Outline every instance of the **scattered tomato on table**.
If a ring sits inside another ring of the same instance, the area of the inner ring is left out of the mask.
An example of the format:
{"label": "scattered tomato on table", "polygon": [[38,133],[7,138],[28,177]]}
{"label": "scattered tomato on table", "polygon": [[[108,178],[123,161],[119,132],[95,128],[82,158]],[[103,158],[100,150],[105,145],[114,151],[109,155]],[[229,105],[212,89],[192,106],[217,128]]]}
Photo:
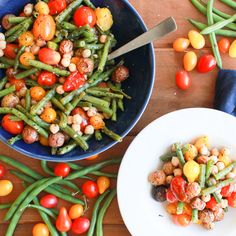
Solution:
{"label": "scattered tomato on table", "polygon": [[54,173],[56,176],[63,177],[63,178],[68,176],[70,172],[70,168],[68,164],[64,163],[60,163],[56,165],[54,169]]}
{"label": "scattered tomato on table", "polygon": [[75,219],[72,224],[72,228],[71,228],[73,233],[78,234],[82,234],[84,233],[89,229],[90,223],[89,219],[88,219],[84,217],[80,217],[80,218]]}
{"label": "scattered tomato on table", "polygon": [[59,232],[67,232],[71,229],[72,223],[72,222],[65,207],[61,207],[58,216],[56,220],[56,227]]}
{"label": "scattered tomato on table", "polygon": [[13,185],[11,181],[7,180],[0,180],[0,197],[6,196],[10,194],[11,193],[13,189]]}
{"label": "scattered tomato on table", "polygon": [[32,233],[33,236],[49,236],[50,234],[49,230],[47,226],[48,225],[46,225],[42,223],[37,223],[39,224],[34,225]]}
{"label": "scattered tomato on table", "polygon": [[182,70],[180,72],[179,70],[176,74],[176,83],[178,87],[182,90],[186,90],[190,87],[191,83],[191,80],[188,73],[186,71]]}
{"label": "scattered tomato on table", "polygon": [[49,209],[51,208],[55,208],[56,207],[58,203],[58,199],[55,195],[50,194],[43,196],[40,200],[40,202],[41,206],[42,206]]}
{"label": "scattered tomato on table", "polygon": [[98,196],[99,192],[98,187],[96,182],[89,180],[90,181],[86,181],[82,186],[82,191],[84,195],[88,198],[93,198],[97,196]]}

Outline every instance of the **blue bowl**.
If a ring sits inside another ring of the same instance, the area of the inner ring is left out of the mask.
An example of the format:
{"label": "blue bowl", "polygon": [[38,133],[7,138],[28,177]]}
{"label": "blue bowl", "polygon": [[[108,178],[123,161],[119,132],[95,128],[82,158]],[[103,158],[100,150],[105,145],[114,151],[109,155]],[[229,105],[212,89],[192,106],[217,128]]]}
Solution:
{"label": "blue bowl", "polygon": [[[107,125],[109,128],[123,137],[125,137],[135,125],[138,121],[143,113],[147,105],[150,98],[154,83],[155,75],[155,62],[153,46],[150,44],[127,54],[123,57],[125,61],[125,65],[130,69],[130,78],[123,83],[122,87],[126,93],[132,96],[132,100],[125,100],[125,112],[118,112],[118,122],[107,121]],[[92,2],[97,6],[102,7],[106,6],[109,7],[113,15],[114,23],[112,30],[118,42],[117,48],[146,31],[147,29],[141,17],[128,1],[124,0],[93,0]],[[102,152],[110,148],[117,143],[104,135],[102,141],[99,142],[94,139],[92,139],[88,142],[90,147],[88,151],[85,152],[79,148],[77,148],[64,156],[50,155],[50,149],[42,146],[38,143],[28,145],[22,141],[18,141],[15,145],[11,146],[15,150],[33,158],[50,161],[71,161],[80,160]],[[34,1],[24,0],[0,0],[0,18],[9,13],[18,14],[22,11],[23,7],[28,3]],[[0,127],[0,139],[7,144],[7,141],[11,136]],[[0,79],[4,76],[3,72],[0,72]]]}

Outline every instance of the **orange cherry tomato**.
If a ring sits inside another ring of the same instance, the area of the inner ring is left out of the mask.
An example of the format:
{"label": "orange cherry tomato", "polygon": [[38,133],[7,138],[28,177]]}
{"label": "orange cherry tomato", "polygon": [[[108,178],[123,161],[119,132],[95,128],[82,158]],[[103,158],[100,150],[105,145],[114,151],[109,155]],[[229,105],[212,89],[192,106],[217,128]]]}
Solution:
{"label": "orange cherry tomato", "polygon": [[70,219],[66,209],[65,207],[62,207],[59,212],[59,214],[56,220],[56,227],[59,232],[66,232],[70,230],[71,229],[72,223],[71,219]]}
{"label": "orange cherry tomato", "polygon": [[230,45],[231,44],[229,39],[225,38],[222,38],[218,43],[219,51],[222,53],[227,53],[229,51]]}
{"label": "orange cherry tomato", "polygon": [[41,117],[41,119],[48,123],[53,123],[56,119],[57,114],[55,110],[52,108],[49,107],[45,108],[43,112],[40,117]]}
{"label": "orange cherry tomato", "polygon": [[54,20],[52,16],[48,15],[39,15],[35,21],[33,27],[33,34],[35,38],[39,38],[46,41],[50,41],[54,37],[56,30],[56,25]]}
{"label": "orange cherry tomato", "polygon": [[15,77],[10,77],[12,78],[8,78],[8,80],[11,85],[15,85],[16,89],[16,91],[20,91],[22,88],[26,86],[25,83],[24,79],[18,79],[20,80],[13,78]]}
{"label": "orange cherry tomato", "polygon": [[29,64],[29,60],[34,60],[35,58],[34,54],[33,54],[30,52],[24,52],[20,57],[19,59],[21,63],[22,64],[26,66],[31,66]]}
{"label": "orange cherry tomato", "polygon": [[183,61],[184,69],[189,72],[190,71],[191,71],[196,67],[197,63],[197,56],[195,52],[191,51],[187,52],[184,56]]}
{"label": "orange cherry tomato", "polygon": [[15,44],[10,44],[9,42],[6,46],[6,48],[2,51],[4,51],[4,55],[8,58],[12,59],[16,59],[15,58],[17,54],[17,50],[19,47],[19,46]]}
{"label": "orange cherry tomato", "polygon": [[33,230],[32,232],[33,236],[49,236],[49,230],[47,226],[48,225],[46,225],[42,223],[37,223],[39,224],[34,225]]}
{"label": "orange cherry tomato", "polygon": [[96,115],[90,118],[90,124],[95,128],[93,129],[97,130],[101,129],[105,127],[105,124],[103,120],[100,116]]}
{"label": "orange cherry tomato", "polygon": [[172,217],[175,224],[181,226],[185,227],[189,225],[191,221],[191,216],[190,216],[186,214],[181,214],[179,215],[173,215]]}
{"label": "orange cherry tomato", "polygon": [[34,43],[34,35],[29,31],[27,31],[23,33],[19,36],[18,41],[19,39],[19,44],[22,46],[32,46]]}
{"label": "orange cherry tomato", "polygon": [[69,215],[70,219],[71,219],[73,220],[78,218],[82,216],[84,211],[84,209],[82,205],[80,204],[74,204],[76,205],[72,205],[69,211]]}
{"label": "orange cherry tomato", "polygon": [[49,144],[48,139],[41,135],[39,137],[39,141],[41,145],[45,146],[49,146]]}
{"label": "orange cherry tomato", "polygon": [[60,62],[61,58],[61,57],[60,53],[56,51],[49,48],[43,48],[39,50],[38,56],[40,61],[47,64],[52,65],[56,65]]}
{"label": "orange cherry tomato", "polygon": [[72,63],[76,65],[79,61],[81,59],[78,57],[72,57],[71,62]]}
{"label": "orange cherry tomato", "polygon": [[98,190],[100,194],[104,193],[110,186],[111,182],[110,184],[110,179],[108,177],[102,176],[98,178],[97,181]]}
{"label": "orange cherry tomato", "polygon": [[38,86],[34,86],[36,87],[32,87],[30,90],[30,94],[32,98],[33,99],[37,101],[40,101],[46,94],[46,92],[42,87]]}
{"label": "orange cherry tomato", "polygon": [[166,210],[169,214],[173,215],[176,214],[177,208],[177,203],[175,202],[173,203],[168,203],[166,206]]}
{"label": "orange cherry tomato", "polygon": [[97,154],[98,155],[94,155],[90,157],[86,158],[86,160],[90,160],[88,161],[95,160],[97,158],[98,158],[99,155]]}
{"label": "orange cherry tomato", "polygon": [[175,40],[173,44],[173,49],[178,52],[182,52],[186,50],[190,44],[190,43],[189,39],[183,38],[179,38]]}

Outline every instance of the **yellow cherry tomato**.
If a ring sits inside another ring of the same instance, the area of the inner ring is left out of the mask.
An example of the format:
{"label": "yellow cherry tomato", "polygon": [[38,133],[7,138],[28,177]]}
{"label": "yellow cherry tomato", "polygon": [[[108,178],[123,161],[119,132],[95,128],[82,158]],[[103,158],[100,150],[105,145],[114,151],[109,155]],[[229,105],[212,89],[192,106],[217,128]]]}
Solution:
{"label": "yellow cherry tomato", "polygon": [[186,161],[193,160],[196,156],[197,158],[198,151],[196,147],[194,145],[190,144],[186,144],[185,146],[184,144],[184,148],[186,148],[186,151],[184,151],[184,156],[186,160]]}
{"label": "yellow cherry tomato", "polygon": [[0,180],[0,197],[6,196],[10,194],[11,193],[13,189],[13,185],[11,181],[7,180]]}
{"label": "yellow cherry tomato", "polygon": [[203,36],[198,32],[194,30],[191,30],[190,32],[189,30],[188,37],[193,48],[198,49],[202,49],[205,45],[205,40]]}
{"label": "yellow cherry tomato", "polygon": [[49,144],[48,139],[41,135],[39,137],[39,141],[41,145],[45,146],[49,146]]}
{"label": "yellow cherry tomato", "polygon": [[19,44],[22,46],[32,46],[34,43],[34,35],[29,31],[27,31],[23,33],[19,36],[18,41],[19,39]]}
{"label": "yellow cherry tomato", "polygon": [[34,86],[36,87],[32,87],[30,90],[30,94],[32,98],[33,99],[37,101],[40,101],[46,94],[46,92],[42,87],[38,86]]}
{"label": "yellow cherry tomato", "polygon": [[173,49],[178,52],[182,52],[186,50],[189,46],[190,42],[189,39],[185,38],[178,38],[174,41],[173,45]]}
{"label": "yellow cherry tomato", "polygon": [[46,225],[42,223],[37,223],[39,224],[34,225],[32,232],[33,236],[49,236],[49,230],[47,226],[48,225]]}
{"label": "yellow cherry tomato", "polygon": [[49,9],[48,4],[42,1],[40,1],[35,5],[35,9],[39,14],[44,15],[49,15],[50,10]]}
{"label": "yellow cherry tomato", "polygon": [[233,58],[236,58],[236,40],[234,40],[230,46],[229,51],[229,56]]}
{"label": "yellow cherry tomato", "polygon": [[206,146],[208,149],[209,145],[209,140],[208,136],[203,136],[199,138],[195,141],[194,146],[196,147],[198,151],[204,146]]}
{"label": "yellow cherry tomato", "polygon": [[30,52],[24,52],[20,57],[19,59],[21,63],[22,64],[26,66],[29,66],[29,60],[34,60],[35,58],[34,54],[33,54]]}
{"label": "yellow cherry tomato", "polygon": [[104,193],[110,186],[110,179],[108,177],[102,176],[98,178],[97,181],[98,189],[100,194]]}
{"label": "yellow cherry tomato", "polygon": [[184,69],[189,72],[193,70],[196,67],[197,63],[197,56],[195,52],[191,51],[187,52],[184,56],[183,61]]}
{"label": "yellow cherry tomato", "polygon": [[73,204],[69,210],[69,215],[70,219],[71,219],[73,220],[78,218],[82,216],[84,211],[84,209],[82,205],[80,204],[75,204],[74,206]]}
{"label": "yellow cherry tomato", "polygon": [[109,9],[107,8],[96,8],[95,13],[97,18],[97,22],[96,23],[103,31],[107,31],[108,30],[112,27],[113,23],[113,18],[111,13]]}
{"label": "yellow cherry tomato", "polygon": [[190,183],[195,181],[198,177],[200,172],[200,165],[196,162],[193,160],[189,160],[191,161],[186,162],[183,168],[183,172],[186,177]]}
{"label": "yellow cherry tomato", "polygon": [[92,160],[96,160],[94,159],[98,158],[99,155],[98,154],[91,156],[85,159],[91,161]]}
{"label": "yellow cherry tomato", "polygon": [[226,165],[224,166],[229,166],[227,165],[231,164],[232,161],[230,157],[226,155],[220,154],[218,158],[220,162],[222,162]]}
{"label": "yellow cherry tomato", "polygon": [[105,127],[105,124],[103,120],[99,115],[94,115],[96,116],[92,116],[90,119],[90,124],[95,128],[93,129],[97,130],[101,129]]}
{"label": "yellow cherry tomato", "polygon": [[41,119],[48,123],[53,123],[56,119],[57,114],[55,110],[52,108],[49,107],[45,108],[43,112],[40,117],[41,117]]}

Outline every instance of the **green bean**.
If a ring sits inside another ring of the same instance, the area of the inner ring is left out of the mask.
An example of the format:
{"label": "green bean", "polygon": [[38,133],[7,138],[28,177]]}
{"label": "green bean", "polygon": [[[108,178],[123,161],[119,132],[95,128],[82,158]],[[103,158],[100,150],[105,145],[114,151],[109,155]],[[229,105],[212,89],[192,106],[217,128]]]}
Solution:
{"label": "green bean", "polygon": [[69,76],[70,74],[70,72],[66,70],[62,70],[58,68],[52,66],[41,62],[36,60],[30,60],[28,61],[29,65],[30,65],[36,68],[42,69],[56,74],[59,76]]}
{"label": "green bean", "polygon": [[[216,30],[215,33],[217,35],[228,37],[236,38],[235,37],[235,31],[231,30],[225,30],[219,29],[221,30]],[[188,20],[189,22],[198,29],[201,30],[205,29],[207,26],[207,25],[201,22],[195,21],[197,20],[189,19]]]}
{"label": "green bean", "polygon": [[[59,235],[54,225],[51,221],[49,217],[48,218],[48,213],[49,215],[51,214],[52,216],[52,212],[51,209],[49,210],[45,208],[44,212],[41,207],[37,198],[36,196],[33,200],[33,201],[35,205],[33,206],[37,206],[34,208],[38,209],[38,211],[45,224],[46,224],[49,230],[50,234],[50,235],[55,236],[59,236]],[[55,217],[54,213],[53,215],[53,219]],[[36,208],[37,207],[39,208]]]}
{"label": "green bean", "polygon": [[60,23],[64,21],[66,17],[72,13],[77,7],[79,7],[82,2],[82,0],[75,0],[64,10],[55,18],[56,22],[60,24]]}
{"label": "green bean", "polygon": [[89,102],[80,102],[79,101],[78,106],[82,107],[86,107],[90,108],[93,107],[93,104]]}
{"label": "green bean", "polygon": [[[90,26],[89,25],[85,25],[79,28],[76,27],[76,29],[68,35],[68,39],[74,40],[81,36],[84,32],[90,29]],[[76,47],[75,44],[74,47]]]}
{"label": "green bean", "polygon": [[236,19],[236,14],[234,15],[230,18],[225,20],[220,21],[212,25],[207,27],[203,30],[202,29],[201,34],[206,35],[204,34],[209,34],[216,31],[216,30],[221,29],[226,26],[230,23],[234,22]]}
{"label": "green bean", "polygon": [[56,51],[57,49],[58,51],[59,45],[58,44],[52,41],[48,41],[47,43],[47,47],[51,49]]}
{"label": "green bean", "polygon": [[236,166],[236,161],[235,161],[228,166],[216,174],[214,176],[216,180],[219,180],[223,178],[229,173],[233,170],[232,169]]}
{"label": "green bean", "polygon": [[27,117],[33,121],[38,125],[47,130],[49,129],[50,126],[51,125],[42,120],[39,116],[30,114],[26,109],[19,105],[16,106],[16,107],[20,112],[24,113]]}
{"label": "green bean", "polygon": [[68,22],[61,22],[60,25],[63,29],[65,29],[69,31],[77,30],[78,29],[75,25]]}
{"label": "green bean", "polygon": [[[221,199],[218,194],[218,193],[215,192],[213,193],[212,194],[215,199],[217,203],[221,203]],[[212,179],[208,179],[206,182],[206,183],[208,187],[212,187],[213,185],[212,181],[210,180]]]}
{"label": "green bean", "polygon": [[50,216],[54,219],[56,219],[56,215],[51,211],[51,208],[50,210],[39,205],[29,204],[25,207],[30,208],[36,209],[43,212],[49,216]]}
{"label": "green bean", "polygon": [[[201,4],[198,0],[190,0],[192,3],[200,12],[206,16],[207,15],[207,11],[206,7]],[[213,14],[213,18],[214,22],[219,22],[225,19],[215,14]],[[233,30],[236,30],[236,24],[232,23],[231,23],[227,25],[227,27]]]}
{"label": "green bean", "polygon": [[22,139],[22,135],[20,134],[15,136],[14,136],[8,140],[8,143],[11,145],[13,145],[18,141]]}
{"label": "green bean", "polygon": [[15,33],[10,36],[6,38],[6,42],[10,43],[16,41],[20,36],[22,34],[26,31],[28,30],[31,25],[32,24],[26,23],[21,27],[23,28],[21,28],[15,32]]}
{"label": "green bean", "polygon": [[119,159],[113,159],[111,160],[110,160],[102,162],[86,167],[80,171],[79,172],[75,172],[70,174],[65,178],[68,180],[72,180],[77,178],[81,178],[79,177],[84,176],[94,171],[100,170],[101,169],[106,166],[114,164],[120,163],[121,160]]}
{"label": "green bean", "polygon": [[84,4],[93,9],[97,9],[96,8],[93,3],[89,0],[83,0]]}
{"label": "green bean", "polygon": [[174,145],[176,150],[176,153],[182,167],[184,166],[185,162],[185,160],[181,149],[179,143],[175,143]]}
{"label": "green bean", "polygon": [[2,90],[5,86],[7,82],[7,77],[6,76],[2,78],[1,77],[0,84],[0,90]]}
{"label": "green bean", "polygon": [[[10,66],[14,66],[14,60],[6,58],[7,57],[0,57],[0,62],[4,63],[5,64],[9,64]],[[19,67],[22,69],[28,69],[30,68],[21,64],[19,64]]]}
{"label": "green bean", "polygon": [[205,187],[205,183],[206,177],[205,179],[206,173],[206,165],[204,164],[200,164],[200,168],[199,183],[200,187],[203,188]]}
{"label": "green bean", "polygon": [[31,107],[30,113],[33,115],[37,114],[38,111],[45,106],[46,103],[48,102],[54,97],[55,93],[55,88],[53,89],[51,89],[39,102]]}
{"label": "green bean", "polygon": [[185,206],[184,202],[178,202],[177,207],[176,214],[178,215],[182,214],[184,209],[184,204]]}
{"label": "green bean", "polygon": [[103,51],[98,67],[98,71],[103,72],[107,61],[109,50],[111,45],[111,41],[112,37],[110,35],[109,37],[108,35],[107,40],[104,46]]}
{"label": "green bean", "polygon": [[91,104],[96,104],[100,105],[104,107],[107,107],[108,108],[110,104],[108,104],[110,103],[102,99],[91,96],[86,94],[85,96],[84,94],[83,100],[86,101],[93,103]]}
{"label": "green bean", "polygon": [[54,97],[52,97],[51,100],[52,104],[58,108],[60,110],[64,112],[66,111],[65,107],[63,106],[59,100]]}
{"label": "green bean", "polygon": [[19,59],[22,54],[25,50],[26,46],[22,46],[18,51],[16,57],[15,58],[14,65],[13,69],[14,67],[14,71],[17,71],[17,69],[19,65]]}
{"label": "green bean", "polygon": [[13,27],[12,27],[4,33],[6,38],[7,37],[8,37],[12,35],[17,31],[20,29],[22,29],[22,28],[26,23],[31,24],[33,23],[33,19],[32,18],[28,18],[22,22],[19,24],[18,24]]}
{"label": "green bean", "polygon": [[6,69],[12,67],[10,65],[2,63],[0,63],[0,69]]}
{"label": "green bean", "polygon": [[83,91],[79,96],[75,96],[72,101],[71,103],[67,103],[66,105],[65,114],[68,115],[71,113],[74,108],[76,108],[76,107],[83,97],[84,97],[85,93]]}
{"label": "green bean", "polygon": [[100,131],[101,130],[95,130],[95,138],[97,141],[101,141],[102,139],[102,135]]}
{"label": "green bean", "polygon": [[[219,68],[222,68],[222,62],[221,57],[220,55],[218,46],[215,34],[215,32],[213,32],[209,34],[210,41],[212,46],[212,50],[216,60],[217,64]],[[208,25],[210,26],[214,24],[212,12],[214,0],[209,0],[207,4],[207,15]]]}
{"label": "green bean", "polygon": [[[84,205],[84,202],[79,199],[76,198],[72,196],[70,191],[67,192],[69,193],[62,191],[64,192],[59,191],[58,185],[52,185],[54,186],[47,187],[45,190],[46,193],[52,194],[58,197],[59,198],[72,203],[76,204],[80,204]],[[35,181],[34,179],[28,176],[16,171],[12,170],[10,172],[21,179],[29,183],[34,183]],[[67,189],[62,189],[61,187],[61,190],[65,190]]]}
{"label": "green bean", "polygon": [[193,209],[192,212],[192,222],[197,224],[198,222],[198,210],[197,209]]}
{"label": "green bean", "polygon": [[107,84],[109,88],[115,92],[122,94],[122,95],[128,99],[131,99],[131,97],[125,93],[119,88],[118,88],[109,81],[108,80]]}
{"label": "green bean", "polygon": [[34,187],[28,195],[21,203],[17,210],[15,212],[9,225],[5,235],[8,236],[12,236],[15,230],[17,224],[21,216],[24,211],[25,206],[31,202],[35,197],[47,187],[57,182],[62,178],[60,177],[53,177],[55,178],[50,178],[42,179],[37,181],[35,186]]}
{"label": "green bean", "polygon": [[15,90],[15,85],[13,85],[5,89],[0,91],[0,98],[5,96],[11,93],[15,92],[16,88]]}
{"label": "green bean", "polygon": [[19,111],[14,108],[0,108],[0,114],[12,114],[18,117],[22,120],[27,124],[33,128],[40,134],[45,137],[48,138],[48,134],[46,130],[45,130],[41,127],[38,125],[33,121],[29,119],[28,118],[28,117]]}
{"label": "green bean", "polygon": [[230,7],[234,9],[236,9],[236,2],[232,0],[219,0],[224,3]]}
{"label": "green bean", "polygon": [[26,17],[17,17],[13,16],[8,18],[9,23],[13,24],[20,23],[28,18]]}
{"label": "green bean", "polygon": [[98,216],[99,209],[100,205],[103,200],[110,192],[110,190],[105,191],[102,195],[101,194],[94,205],[92,217],[90,224],[89,230],[88,231],[87,236],[93,236],[94,234],[94,232]]}
{"label": "green bean", "polygon": [[206,170],[206,181],[210,176],[214,165],[214,161],[213,160],[209,160],[207,163]]}
{"label": "green bean", "polygon": [[12,203],[9,203],[5,204],[1,204],[0,206],[0,210],[7,209],[9,209],[11,207]]}
{"label": "green bean", "polygon": [[208,194],[211,194],[217,191],[226,186],[227,186],[232,183],[236,181],[233,179],[226,179],[226,180],[219,182],[215,185],[204,189],[202,191],[202,195],[204,195],[204,196]]}
{"label": "green bean", "polygon": [[161,156],[160,157],[161,161],[166,162],[168,162],[172,160],[172,157],[176,156],[176,152],[174,150],[173,152],[169,152],[165,154],[164,154]]}
{"label": "green bean", "polygon": [[36,73],[37,71],[38,73],[38,69],[37,68],[34,68],[27,70],[17,74],[16,76],[15,74],[15,79],[20,79],[25,78],[31,75]]}
{"label": "green bean", "polygon": [[112,201],[116,194],[116,189],[113,189],[108,196],[103,205],[98,214],[96,226],[96,235],[103,236],[103,228],[102,230],[103,219],[107,209]]}
{"label": "green bean", "polygon": [[90,90],[94,91],[93,90],[97,91],[108,92],[110,91],[110,88],[106,87],[105,88],[101,87],[92,87],[88,89]]}
{"label": "green bean", "polygon": [[98,50],[103,48],[105,46],[102,44],[94,44],[96,43],[92,44],[88,44],[84,41],[86,40],[79,40],[81,41],[77,41],[74,43],[74,47],[77,48],[82,48],[80,47],[92,50]]}
{"label": "green bean", "polygon": [[120,142],[122,142],[122,137],[110,130],[106,127],[105,126],[102,130],[103,134],[104,133],[109,137],[115,141]]}
{"label": "green bean", "polygon": [[27,111],[29,111],[31,106],[31,100],[30,91],[31,90],[27,89],[25,99],[25,107]]}
{"label": "green bean", "polygon": [[117,103],[116,99],[112,99],[112,110],[113,114],[112,112],[112,119],[111,117],[112,121],[117,121]]}
{"label": "green bean", "polygon": [[86,92],[92,95],[100,97],[101,96],[109,97],[112,98],[116,98],[123,99],[124,96],[123,95],[110,92],[96,90],[86,89]]}

